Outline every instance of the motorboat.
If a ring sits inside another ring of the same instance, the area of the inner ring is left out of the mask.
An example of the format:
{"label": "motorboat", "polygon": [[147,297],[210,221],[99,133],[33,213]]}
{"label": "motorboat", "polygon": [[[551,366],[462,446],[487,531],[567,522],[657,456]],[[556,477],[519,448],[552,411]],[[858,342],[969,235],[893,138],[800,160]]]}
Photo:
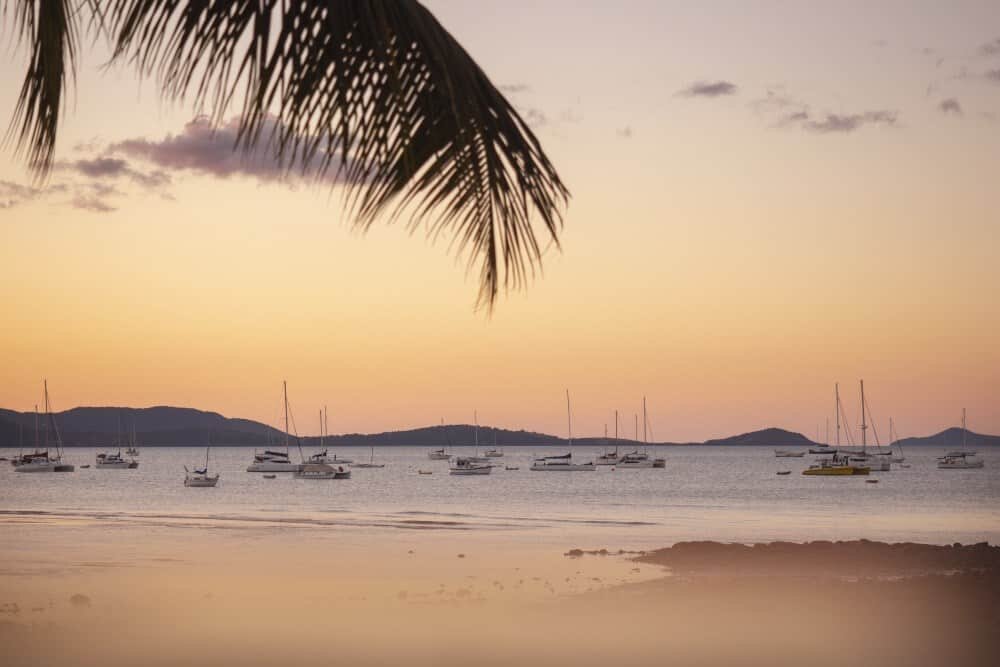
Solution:
{"label": "motorboat", "polygon": [[430,460],[449,460],[452,456],[446,452],[444,448],[438,449],[429,451],[427,455]]}
{"label": "motorboat", "polygon": [[487,458],[500,458],[504,456],[504,452],[494,449],[489,449],[484,452],[484,456]]}
{"label": "motorboat", "polygon": [[120,450],[118,452],[108,453],[99,453],[96,455],[95,468],[102,469],[136,469],[139,465],[138,461],[130,457],[123,457]]}
{"label": "motorboat", "polygon": [[780,449],[775,449],[774,452],[776,457],[781,458],[799,458],[803,457],[807,453],[804,451],[795,451]]}
{"label": "motorboat", "polygon": [[325,463],[306,463],[301,466],[300,469],[294,472],[293,477],[297,479],[315,479],[319,480],[332,479],[349,479],[351,475],[351,470],[342,465],[335,466]]}
{"label": "motorboat", "polygon": [[450,467],[450,475],[487,475],[491,473],[493,465],[489,463],[477,460],[473,457],[456,457]]}

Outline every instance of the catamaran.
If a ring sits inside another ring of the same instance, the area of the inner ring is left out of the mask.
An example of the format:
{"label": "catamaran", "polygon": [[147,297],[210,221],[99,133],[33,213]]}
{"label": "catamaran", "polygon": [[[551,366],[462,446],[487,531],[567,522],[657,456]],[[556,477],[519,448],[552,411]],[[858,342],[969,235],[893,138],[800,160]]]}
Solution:
{"label": "catamaran", "polygon": [[205,466],[191,471],[185,466],[184,468],[185,472],[184,487],[216,487],[220,476],[218,472],[214,476],[209,474],[209,462],[210,440],[206,447]]}
{"label": "catamaran", "polygon": [[[36,447],[36,452],[25,459],[23,455],[16,465],[15,471],[27,473],[46,472],[74,472],[75,466],[62,462],[62,448],[61,437],[54,416],[51,411],[50,401],[47,386],[47,380],[44,380],[44,404],[45,408],[44,435],[45,450],[41,451]],[[55,453],[53,454],[50,445],[50,433],[54,435],[55,441]]]}
{"label": "catamaran", "polygon": [[284,424],[284,442],[285,452],[265,450],[261,453],[255,452],[253,462],[246,468],[247,472],[295,472],[300,468],[301,464],[291,462],[289,455],[289,407],[287,395],[287,382],[283,381]]}
{"label": "catamaran", "polygon": [[[531,471],[544,471],[548,472],[563,471],[596,471],[596,466],[593,461],[586,463],[578,464],[572,463],[572,453],[570,452],[563,455],[553,455],[537,458],[533,462],[531,466]],[[568,390],[566,390],[568,429],[568,448],[572,448],[572,428],[570,402]]]}
{"label": "catamaran", "polygon": [[977,452],[966,450],[967,436],[966,411],[963,407],[962,420],[962,449],[948,452],[943,456],[938,458],[937,465],[938,469],[974,469],[983,468],[984,464],[983,460],[977,457]]}

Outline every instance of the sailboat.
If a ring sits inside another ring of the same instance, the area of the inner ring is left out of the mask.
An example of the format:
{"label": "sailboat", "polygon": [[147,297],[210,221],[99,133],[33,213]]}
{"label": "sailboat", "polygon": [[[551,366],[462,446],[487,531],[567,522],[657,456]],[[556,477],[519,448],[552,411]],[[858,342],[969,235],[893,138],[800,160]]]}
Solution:
{"label": "sailboat", "polygon": [[474,444],[475,450],[473,456],[461,457],[473,463],[489,463],[489,456],[480,456],[478,449],[478,436],[479,432],[478,417],[477,411],[474,411]]}
{"label": "sailboat", "polygon": [[[637,449],[622,456],[617,465],[619,469],[646,469],[654,467],[654,463],[649,457],[644,445],[642,453]],[[635,422],[634,439],[638,442],[638,415],[635,415]],[[618,415],[616,410],[616,442],[617,440],[617,429]]]}
{"label": "sailboat", "polygon": [[321,428],[320,441],[321,451],[314,454],[309,457],[306,463],[324,463],[334,465],[348,465],[353,464],[353,459],[342,458],[335,454],[330,456],[325,445],[325,438],[328,434],[328,426],[326,405],[320,413],[320,424]]}
{"label": "sailboat", "polygon": [[119,415],[117,438],[118,450],[115,452],[101,452],[96,454],[95,468],[100,469],[114,469],[121,470],[138,468],[138,461],[128,456],[123,456],[121,450],[121,420]]}
{"label": "sailboat", "polygon": [[977,457],[977,452],[966,450],[967,435],[966,414],[965,408],[963,408],[962,417],[962,449],[948,452],[943,456],[938,458],[937,467],[940,469],[974,469],[983,468],[984,464],[983,460]]}
{"label": "sailboat", "polygon": [[[829,458],[822,458],[801,473],[805,476],[845,476],[866,475],[870,474],[870,467],[851,460],[850,456],[839,452],[840,415],[842,410],[842,406],[839,397],[839,385],[835,385],[835,395],[837,415],[837,443],[838,449],[835,449]],[[867,424],[865,420],[865,408],[864,387],[862,379],[861,384],[862,416],[862,432],[864,441]],[[850,430],[848,436],[850,440]]]}
{"label": "sailboat", "polygon": [[[905,459],[901,441],[894,427],[894,420],[890,417],[890,432],[889,436],[890,442],[889,446],[891,462],[896,463],[903,463]],[[897,455],[891,452],[893,445],[897,445],[899,449],[899,454]]]}
{"label": "sailboat", "polygon": [[369,462],[362,462],[354,463],[352,467],[359,468],[384,468],[386,464],[382,463],[374,463],[374,445],[371,448],[370,458]]}
{"label": "sailboat", "polygon": [[125,453],[133,458],[138,457],[139,453],[137,440],[135,426],[135,422],[133,417],[130,441]]}
{"label": "sailboat", "polygon": [[609,453],[607,449],[608,433],[607,424],[604,424],[604,439],[605,449],[601,454],[596,457],[595,461],[596,465],[613,465],[617,464],[620,458],[616,441],[615,449]]}
{"label": "sailboat", "polygon": [[867,448],[867,428],[874,428],[874,421],[870,419],[871,411],[865,399],[863,380],[861,380],[861,399],[862,421],[861,427],[862,437],[862,448],[860,452],[847,453],[850,462],[867,466],[871,471],[884,472],[891,470],[891,451],[883,453],[878,438],[877,431],[874,431],[876,452],[869,452]]}
{"label": "sailboat", "polygon": [[214,476],[209,474],[209,466],[210,436],[206,448],[205,466],[191,471],[184,465],[185,474],[184,487],[216,487],[220,476],[218,472]]}
{"label": "sailboat", "polygon": [[504,456],[502,449],[497,450],[497,435],[495,427],[493,430],[493,447],[489,449],[484,452],[484,456],[487,458],[500,458]]}
{"label": "sailboat", "polygon": [[[569,452],[563,455],[552,455],[538,458],[533,461],[531,468],[532,471],[596,471],[596,466],[593,461],[581,464],[574,464],[572,461],[572,453]],[[568,446],[571,450],[572,444],[572,427],[570,401],[568,390],[566,390],[568,435]]]}
{"label": "sailboat", "polygon": [[[430,460],[449,460],[451,457],[451,455],[447,453],[444,447],[438,449],[430,450],[427,455]],[[444,420],[442,416],[441,421],[441,428],[444,432]]]}
{"label": "sailboat", "polygon": [[287,393],[287,382],[283,380],[284,426],[284,438],[285,452],[275,451],[265,449],[262,453],[255,452],[253,462],[246,468],[247,472],[296,472],[302,464],[291,463],[289,456],[289,407]]}
{"label": "sailboat", "polygon": [[34,419],[34,445],[33,452],[25,455],[23,447],[23,426],[19,432],[19,451],[18,456],[10,459],[11,465],[15,467],[31,461],[37,458],[47,458],[48,454],[47,450],[44,451],[40,449],[39,436],[39,413],[37,404],[35,404],[33,413]]}
{"label": "sailboat", "polygon": [[[47,380],[44,380],[44,405],[45,409],[44,436],[45,451],[39,451],[36,444],[36,452],[26,458],[22,456],[15,468],[16,472],[32,473],[37,472],[73,472],[76,467],[62,462],[62,448],[61,437],[54,416],[51,411],[49,395],[47,388]],[[50,432],[55,438],[55,454],[50,453]]]}

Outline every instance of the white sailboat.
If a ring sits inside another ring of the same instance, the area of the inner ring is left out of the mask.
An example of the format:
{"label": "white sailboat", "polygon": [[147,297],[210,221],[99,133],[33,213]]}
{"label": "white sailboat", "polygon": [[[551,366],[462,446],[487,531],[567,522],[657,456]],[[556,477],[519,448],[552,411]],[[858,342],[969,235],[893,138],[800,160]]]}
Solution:
{"label": "white sailboat", "polygon": [[603,452],[595,458],[596,465],[613,465],[617,464],[620,458],[616,440],[615,448],[612,452],[607,451],[608,431],[606,423],[604,426],[604,442],[605,448]]}
{"label": "white sailboat", "polygon": [[[617,468],[624,469],[649,469],[653,467],[653,462],[649,457],[644,448],[641,452],[637,449],[622,456],[617,464]],[[638,442],[638,415],[635,415],[635,421],[634,440]],[[617,441],[618,413],[616,410],[616,443]]]}
{"label": "white sailboat", "polygon": [[386,464],[382,463],[374,463],[374,446],[372,446],[371,449],[369,462],[362,462],[354,463],[353,466],[355,468],[384,468]]}
{"label": "white sailboat", "polygon": [[[445,447],[438,449],[430,450],[427,455],[429,460],[449,460],[452,456],[447,453]],[[442,416],[440,424],[443,433],[444,431],[444,420]]]}
{"label": "white sailboat", "polygon": [[496,430],[494,427],[493,432],[493,447],[489,449],[484,452],[484,456],[487,458],[501,458],[505,455],[502,449],[497,449],[497,437]]}
{"label": "white sailboat", "polygon": [[284,426],[284,444],[285,452],[274,451],[265,449],[262,453],[255,452],[253,462],[246,468],[247,472],[295,472],[300,468],[301,464],[291,462],[289,456],[289,408],[287,394],[287,382],[283,380]]}
{"label": "white sailboat", "polygon": [[116,452],[101,452],[96,454],[95,461],[95,468],[100,469],[111,469],[118,470],[137,469],[139,464],[138,461],[127,455],[123,456],[121,450],[121,420],[119,415],[118,421],[117,442],[118,448]]}
{"label": "white sailboat", "polygon": [[[61,437],[54,416],[51,411],[50,401],[47,386],[47,380],[44,380],[44,397],[45,419],[43,423],[44,431],[44,450],[40,451],[37,446],[34,454],[21,457],[15,468],[16,472],[30,473],[51,472],[74,472],[75,466],[62,462],[62,448]],[[51,453],[50,433],[54,435],[55,454]]]}
{"label": "white sailboat", "polygon": [[489,456],[480,456],[478,449],[478,436],[479,430],[478,419],[478,415],[477,411],[474,411],[474,448],[475,446],[474,455],[461,457],[473,463],[489,463]]}
{"label": "white sailboat", "polygon": [[[531,471],[557,472],[562,471],[596,471],[596,466],[593,461],[581,464],[576,464],[572,462],[572,453],[569,452],[563,455],[553,455],[537,458],[532,462]],[[566,391],[568,430],[568,446],[571,450],[572,444],[572,427],[570,401],[568,390]]]}
{"label": "white sailboat", "polygon": [[349,465],[355,463],[352,459],[340,457],[336,454],[330,455],[325,445],[325,438],[328,434],[328,426],[326,405],[320,413],[320,424],[321,428],[320,441],[321,451],[313,454],[304,463],[323,463],[333,465]]}
{"label": "white sailboat", "polygon": [[220,476],[218,472],[214,476],[209,474],[209,465],[210,439],[206,447],[206,451],[205,464],[203,468],[197,468],[191,472],[186,466],[184,468],[185,472],[184,487],[216,487]]}
{"label": "white sailboat", "polygon": [[966,449],[967,435],[966,411],[963,407],[962,418],[962,449],[948,452],[943,456],[938,458],[937,465],[938,469],[976,469],[985,467],[982,459],[978,458],[976,451],[970,451]]}

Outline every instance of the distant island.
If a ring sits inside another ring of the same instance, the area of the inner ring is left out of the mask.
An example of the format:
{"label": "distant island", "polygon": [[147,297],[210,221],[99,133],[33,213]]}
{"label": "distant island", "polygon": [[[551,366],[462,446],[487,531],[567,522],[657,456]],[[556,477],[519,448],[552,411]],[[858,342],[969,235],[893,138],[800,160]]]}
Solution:
{"label": "distant island", "polygon": [[[111,407],[80,407],[56,413],[55,417],[64,446],[110,446],[134,428],[140,446],[203,446],[210,441],[213,446],[278,446],[284,442],[284,433],[268,425],[248,419],[229,418],[217,413],[188,408],[158,406],[147,408]],[[476,428],[469,424],[456,424],[370,434],[353,433],[327,436],[324,441],[331,446],[384,446],[405,445],[431,447],[473,444]],[[696,442],[650,442],[648,446],[734,445],[788,448],[816,446],[815,442],[801,434],[778,428],[768,428],[725,438]],[[479,442],[482,447],[498,446],[566,446],[566,438],[524,430],[512,430],[480,425]],[[32,447],[35,441],[35,413],[0,409],[0,447]],[[902,439],[902,445],[935,445],[954,448],[962,444],[962,431],[958,428],[950,428],[935,435]],[[969,431],[965,443],[970,447],[1000,445],[1000,436],[977,434]],[[603,447],[613,442],[609,438],[574,438],[574,445]],[[643,444],[630,439],[618,439],[619,448],[633,448]],[[318,437],[299,437],[303,445],[316,446]]]}

